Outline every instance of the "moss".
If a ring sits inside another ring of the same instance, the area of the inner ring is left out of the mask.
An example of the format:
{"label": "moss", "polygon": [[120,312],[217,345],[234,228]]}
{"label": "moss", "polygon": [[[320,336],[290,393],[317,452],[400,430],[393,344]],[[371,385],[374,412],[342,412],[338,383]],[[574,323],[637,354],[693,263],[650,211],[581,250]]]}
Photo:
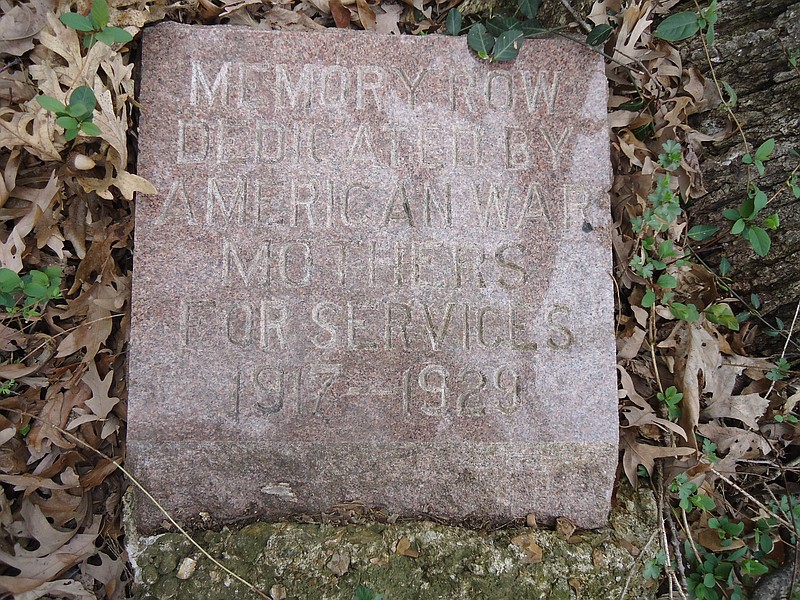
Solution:
{"label": "moss", "polygon": [[[359,583],[385,595],[386,600],[436,600],[516,598],[566,599],[577,597],[588,600],[618,596],[628,582],[628,598],[649,598],[654,595],[641,576],[643,562],[653,555],[656,545],[652,543],[638,559],[631,555],[645,548],[655,528],[655,504],[648,492],[634,492],[626,487],[617,492],[617,502],[606,528],[590,532],[580,532],[567,540],[557,532],[522,528],[485,532],[425,522],[390,525],[375,523],[337,527],[322,524],[256,523],[237,531],[205,532],[197,535],[211,555],[267,593],[277,583],[285,588],[289,599],[318,600],[351,600]],[[195,600],[255,597],[245,587],[207,560],[179,534],[166,534],[151,540],[134,558],[140,569],[136,597],[143,600],[149,596]],[[529,564],[530,555],[510,541],[521,533],[529,533],[542,550],[542,562]],[[186,555],[199,561],[193,575],[183,582],[175,577],[177,566]],[[398,541],[406,537],[419,557],[405,556],[397,552]]]}

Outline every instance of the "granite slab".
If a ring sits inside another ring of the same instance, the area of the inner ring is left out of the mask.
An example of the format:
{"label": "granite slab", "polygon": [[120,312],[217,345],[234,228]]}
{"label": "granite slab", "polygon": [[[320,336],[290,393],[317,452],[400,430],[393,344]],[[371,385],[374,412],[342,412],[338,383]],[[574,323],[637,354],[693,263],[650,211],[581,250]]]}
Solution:
{"label": "granite slab", "polygon": [[[136,476],[182,523],[321,513],[342,502],[359,501],[394,514],[506,520],[534,513],[542,522],[565,515],[582,527],[601,527],[607,518],[617,458],[618,430],[609,200],[610,170],[604,65],[601,58],[567,39],[527,39],[517,61],[489,64],[469,51],[464,36],[384,36],[356,31],[278,32],[227,26],[206,27],[164,24],[146,29],[142,44],[138,172],[156,185],[158,195],[137,197],[129,368],[128,461]],[[144,532],[157,530],[163,517],[143,500],[136,507],[136,519]]]}

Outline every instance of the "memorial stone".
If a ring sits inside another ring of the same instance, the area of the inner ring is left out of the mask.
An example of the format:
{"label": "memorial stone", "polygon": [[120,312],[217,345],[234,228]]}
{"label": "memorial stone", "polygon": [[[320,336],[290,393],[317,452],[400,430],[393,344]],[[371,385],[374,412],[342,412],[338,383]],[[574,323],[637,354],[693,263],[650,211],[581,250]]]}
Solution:
{"label": "memorial stone", "polygon": [[[532,513],[545,522],[564,515],[583,527],[600,527],[606,520],[617,461],[617,408],[608,194],[610,171],[604,65],[600,56],[567,39],[527,39],[516,61],[491,64],[470,53],[464,36],[383,36],[350,30],[313,33],[166,24],[146,29],[142,49],[138,170],[158,188],[158,195],[137,198],[130,354],[128,454],[135,475],[181,523],[204,524],[321,513],[350,500],[381,507],[391,514],[506,520]],[[141,530],[155,531],[164,518],[141,497],[134,511]]]}

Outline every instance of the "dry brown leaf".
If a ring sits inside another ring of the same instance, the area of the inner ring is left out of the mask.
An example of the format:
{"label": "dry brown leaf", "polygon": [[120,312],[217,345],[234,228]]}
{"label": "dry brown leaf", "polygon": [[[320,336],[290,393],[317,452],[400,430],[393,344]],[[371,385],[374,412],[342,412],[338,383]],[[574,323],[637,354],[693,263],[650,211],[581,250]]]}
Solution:
{"label": "dry brown leaf", "polygon": [[747,394],[745,395],[737,395],[719,398],[706,407],[704,414],[712,418],[732,418],[740,421],[752,429],[757,431],[759,429],[757,419],[764,415],[769,405],[769,401],[763,398],[758,394]]}
{"label": "dry brown leaf", "polygon": [[413,558],[418,558],[420,554],[419,550],[413,546],[409,538],[404,535],[398,542],[395,551],[396,554]]}
{"label": "dry brown leaf", "polygon": [[33,39],[45,26],[47,13],[52,12],[54,7],[54,0],[30,0],[24,3],[14,5],[7,0],[1,0],[0,8],[0,55],[4,54],[18,57],[34,48]]}
{"label": "dry brown leaf", "polygon": [[26,578],[19,576],[10,577],[6,576],[0,576],[0,590],[15,594],[15,600],[35,600],[51,594],[50,597],[91,600],[96,600],[97,596],[88,590],[79,582],[73,579],[66,579],[51,581],[44,581],[40,578]]}
{"label": "dry brown leaf", "polygon": [[56,199],[59,189],[60,183],[53,170],[47,185],[43,188],[35,191],[36,196],[31,198],[31,204],[24,216],[17,222],[5,243],[0,243],[0,264],[16,272],[22,271],[23,263],[22,259],[26,251],[26,246],[23,240],[37,225]]}
{"label": "dry brown leaf", "polygon": [[641,427],[647,425],[655,425],[659,427],[663,430],[669,430],[686,440],[687,438],[686,434],[682,427],[668,420],[657,417],[652,408],[643,409],[636,407],[625,407],[620,414],[628,421],[628,425],[621,425],[621,427]]}
{"label": "dry brown leaf", "polygon": [[326,28],[301,12],[292,11],[276,6],[274,6],[265,14],[261,22],[272,29],[283,30],[312,31],[325,30]]}
{"label": "dry brown leaf", "polygon": [[21,147],[43,161],[60,161],[60,153],[52,141],[55,136],[54,121],[47,117],[43,109],[35,114],[21,112],[8,108],[0,108],[0,148],[6,148],[10,150]]}
{"label": "dry brown leaf", "polygon": [[717,530],[709,528],[703,528],[696,534],[696,538],[702,546],[714,552],[722,552],[731,551],[745,546],[745,542],[740,539],[726,540],[727,545],[723,545]]}
{"label": "dry brown leaf", "polygon": [[697,449],[697,442],[694,432],[699,421],[700,411],[700,397],[701,393],[700,378],[704,378],[706,388],[716,375],[721,362],[721,356],[717,339],[705,330],[700,322],[690,323],[681,320],[666,341],[658,345],[662,347],[675,347],[675,363],[676,385],[683,394],[681,405],[682,414],[679,423],[689,436],[688,442],[691,447]]}
{"label": "dry brown leaf", "polygon": [[529,533],[527,534],[522,534],[512,538],[511,543],[523,550],[524,556],[521,561],[524,564],[533,564],[542,562],[543,558],[543,549],[535,540],[534,535]]}
{"label": "dry brown leaf", "polygon": [[73,532],[68,542],[54,551],[42,556],[37,556],[37,552],[25,550],[19,543],[15,544],[13,555],[0,549],[0,561],[20,571],[19,578],[38,582],[37,586],[54,579],[57,575],[89,558],[97,552],[95,544],[100,525],[100,519],[97,515],[94,522],[84,533]]}
{"label": "dry brown leaf", "polygon": [[566,539],[569,539],[573,534],[577,528],[570,520],[565,517],[557,517],[556,520],[556,531],[560,534]]}
{"label": "dry brown leaf", "polygon": [[684,447],[667,447],[645,444],[638,441],[635,429],[623,429],[620,436],[620,445],[623,451],[623,469],[632,485],[638,486],[637,466],[642,465],[651,475],[656,459],[670,457],[695,455],[695,449]]}
{"label": "dry brown leaf", "polygon": [[329,4],[331,12],[337,27],[345,29],[350,27],[351,14],[350,10],[344,6],[340,0],[329,0]]}
{"label": "dry brown leaf", "polygon": [[356,5],[358,14],[362,27],[366,30],[374,31],[376,28],[376,13],[369,5],[366,0],[356,0]]}
{"label": "dry brown leaf", "polygon": [[89,400],[85,401],[86,406],[90,408],[94,414],[101,419],[105,419],[120,399],[116,397],[110,397],[108,393],[113,380],[113,371],[109,370],[105,378],[100,379],[95,362],[89,362],[89,368],[82,378],[82,382],[89,386],[92,392],[92,396]]}
{"label": "dry brown leaf", "polygon": [[111,312],[101,307],[94,306],[90,308],[85,322],[70,333],[62,340],[58,347],[57,358],[68,356],[83,348],[87,349],[83,357],[83,362],[91,362],[112,331]]}
{"label": "dry brown leaf", "polygon": [[396,3],[384,2],[375,9],[376,19],[376,32],[383,34],[393,34],[400,35],[400,30],[398,26],[404,7]]}

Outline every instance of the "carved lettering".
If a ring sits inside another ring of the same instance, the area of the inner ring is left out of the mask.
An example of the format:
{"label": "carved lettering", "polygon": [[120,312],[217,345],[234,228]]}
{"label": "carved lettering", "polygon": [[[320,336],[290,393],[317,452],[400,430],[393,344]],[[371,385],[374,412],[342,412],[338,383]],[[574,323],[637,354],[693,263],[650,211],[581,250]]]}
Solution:
{"label": "carved lettering", "polygon": [[229,95],[228,76],[231,63],[227,62],[222,63],[220,69],[215,77],[212,85],[203,69],[204,65],[198,61],[192,60],[191,65],[190,106],[196,106],[200,104],[200,91],[204,93],[208,106],[213,106],[218,99],[221,106],[227,106],[229,101]]}

